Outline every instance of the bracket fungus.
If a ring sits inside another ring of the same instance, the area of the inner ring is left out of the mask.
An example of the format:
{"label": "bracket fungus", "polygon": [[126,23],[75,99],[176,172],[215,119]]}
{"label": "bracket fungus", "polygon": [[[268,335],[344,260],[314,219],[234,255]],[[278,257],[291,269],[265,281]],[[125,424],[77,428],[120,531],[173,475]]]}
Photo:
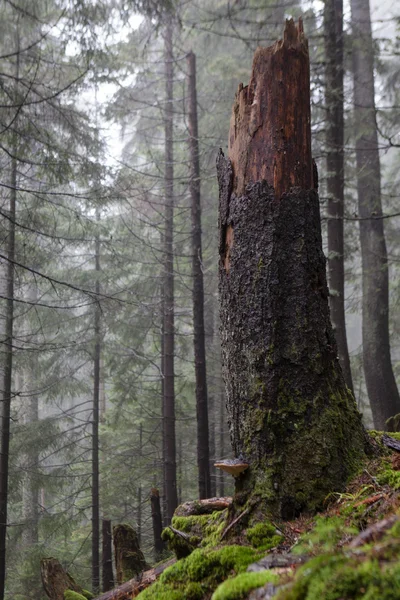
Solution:
{"label": "bracket fungus", "polygon": [[236,478],[249,467],[249,464],[242,459],[235,458],[235,459],[220,460],[214,463],[214,467],[219,468],[224,471],[230,474]]}

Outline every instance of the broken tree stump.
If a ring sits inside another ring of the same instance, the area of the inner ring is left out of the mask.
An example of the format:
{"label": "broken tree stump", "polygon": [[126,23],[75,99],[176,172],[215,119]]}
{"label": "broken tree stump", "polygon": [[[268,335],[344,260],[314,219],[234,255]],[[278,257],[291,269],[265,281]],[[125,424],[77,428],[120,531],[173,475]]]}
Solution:
{"label": "broken tree stump", "polygon": [[103,519],[102,522],[102,589],[104,593],[114,588],[114,579],[112,559],[112,536],[111,521],[107,519]]}
{"label": "broken tree stump", "polygon": [[64,600],[64,592],[70,590],[82,594],[83,588],[77,584],[68,572],[66,572],[58,560],[51,557],[41,559],[40,567],[41,571],[41,575],[44,591],[50,600]]}
{"label": "broken tree stump", "polygon": [[150,569],[140,548],[137,534],[133,527],[127,524],[119,524],[113,527],[113,537],[115,554],[116,578],[118,586],[129,580],[141,574],[146,570]]}
{"label": "broken tree stump", "polygon": [[249,86],[240,85],[233,106],[229,138],[229,157],[219,153],[217,167],[220,193],[219,208],[219,284],[222,356],[228,416],[234,455],[244,459],[250,467],[235,480],[236,491],[231,519],[242,512],[246,502],[262,509],[276,518],[290,519],[304,511],[312,511],[321,506],[327,493],[344,488],[347,479],[358,467],[364,455],[365,433],[353,397],[346,387],[340,365],[329,313],[325,258],[323,254],[318,195],[314,179],[311,149],[309,62],[308,43],[301,25],[288,20],[282,41],[256,51]]}
{"label": "broken tree stump", "polygon": [[152,519],[153,528],[154,544],[154,555],[157,562],[160,558],[165,548],[164,542],[161,536],[163,528],[162,523],[162,519],[159,492],[157,488],[152,488],[151,491],[150,496]]}

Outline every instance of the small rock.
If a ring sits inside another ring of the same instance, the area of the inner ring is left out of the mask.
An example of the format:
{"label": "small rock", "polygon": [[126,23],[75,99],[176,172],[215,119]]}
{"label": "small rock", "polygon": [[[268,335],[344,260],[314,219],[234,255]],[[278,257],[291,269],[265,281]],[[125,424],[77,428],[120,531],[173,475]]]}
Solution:
{"label": "small rock", "polygon": [[269,554],[263,558],[259,561],[250,565],[247,569],[248,572],[257,572],[270,569],[277,568],[285,568],[289,567],[293,565],[303,564],[307,560],[307,556],[297,556],[289,554]]}
{"label": "small rock", "polygon": [[269,583],[262,588],[258,588],[252,591],[248,597],[248,600],[272,600],[282,586],[276,586],[270,583]]}

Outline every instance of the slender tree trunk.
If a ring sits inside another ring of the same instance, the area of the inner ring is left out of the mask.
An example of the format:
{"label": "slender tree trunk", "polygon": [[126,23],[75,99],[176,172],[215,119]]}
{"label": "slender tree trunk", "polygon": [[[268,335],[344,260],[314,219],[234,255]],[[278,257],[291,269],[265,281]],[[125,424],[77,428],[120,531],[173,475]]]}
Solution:
{"label": "slender tree trunk", "polygon": [[360,234],[363,286],[362,317],[363,363],[367,389],[375,427],[384,430],[386,420],[400,411],[400,400],[391,362],[389,326],[389,279],[387,253],[382,215],[380,161],[378,143],[374,87],[374,57],[369,2],[368,0],[351,0],[353,40],[354,110],[357,175],[358,206],[360,221]]}
{"label": "slender tree trunk", "polygon": [[209,445],[209,434],[207,388],[204,315],[204,291],[202,259],[200,173],[198,131],[197,102],[196,79],[196,57],[192,51],[187,55],[188,77],[188,119],[190,162],[191,225],[192,249],[193,309],[195,374],[196,386],[197,440],[197,458],[199,495],[200,499],[208,498],[210,494]]}
{"label": "slender tree trunk", "polygon": [[112,560],[112,536],[111,521],[107,519],[103,519],[102,522],[102,591],[106,592],[114,588],[114,580]]}
{"label": "slender tree trunk", "polygon": [[[138,542],[141,546],[142,536],[142,487],[140,483],[139,483],[137,495],[138,500],[137,501],[137,530]],[[143,426],[140,422],[139,429],[139,469],[142,465],[143,447]]]}
{"label": "slender tree trunk", "polygon": [[[24,466],[26,470],[23,477],[22,488],[22,507],[23,519],[25,524],[23,535],[24,548],[28,549],[37,544],[38,540],[38,496],[37,473],[39,459],[39,455],[35,447],[31,447],[28,455],[24,457]],[[36,381],[39,367],[37,354],[33,353],[27,368],[24,387],[27,395],[23,402],[24,414],[24,424],[28,426],[38,422],[39,418],[39,413],[38,396],[34,391],[37,386]],[[37,301],[37,289],[36,282],[33,281],[28,294],[28,300],[34,305]]]}
{"label": "slender tree trunk", "polygon": [[[100,517],[99,494],[99,417],[100,395],[100,372],[101,350],[101,317],[99,304],[95,304],[94,323],[94,376],[93,399],[92,443],[92,585],[93,593],[98,593],[100,586]],[[98,300],[100,292],[100,242],[98,234],[96,234],[95,249],[95,291]],[[100,220],[99,213],[97,209],[97,222]]]}
{"label": "slender tree trunk", "polygon": [[[4,347],[4,356],[3,405],[1,424],[0,467],[0,600],[4,600],[6,572],[6,546],[8,498],[9,462],[10,434],[10,425],[12,393],[13,359],[14,298],[14,285],[15,237],[16,204],[17,200],[17,157],[18,147],[16,135],[14,133],[13,148],[13,156],[11,163],[9,214],[7,256],[8,260],[7,271],[7,288],[6,315]],[[19,75],[19,31],[17,31],[16,79],[18,83]]]}
{"label": "slender tree trunk", "polygon": [[166,467],[165,452],[166,448],[165,433],[165,356],[165,352],[164,348],[165,344],[165,306],[164,281],[161,286],[161,323],[160,346],[160,355],[161,353],[160,362],[161,384],[161,411],[162,433],[162,448],[161,457],[162,463],[161,467],[162,485],[162,509],[164,528],[168,525],[166,501]]}
{"label": "slender tree trunk", "polygon": [[177,504],[176,464],[175,409],[174,368],[174,275],[173,242],[174,195],[173,184],[174,175],[173,160],[173,79],[174,75],[173,60],[173,29],[171,20],[169,16],[166,23],[164,40],[166,87],[165,120],[165,232],[164,239],[165,261],[164,302],[164,430],[165,454],[165,485],[167,512],[167,522],[170,523]]}
{"label": "slender tree trunk", "polygon": [[[221,389],[220,397],[219,424],[219,450],[221,459],[225,457],[225,413],[224,409],[225,399],[225,395],[223,389]],[[218,468],[218,478],[219,490],[218,494],[221,498],[225,495],[224,476],[224,471]]]}
{"label": "slender tree trunk", "polygon": [[327,167],[328,221],[328,265],[330,296],[330,305],[331,317],[337,343],[340,362],[347,387],[354,393],[346,333],[345,310],[344,298],[345,288],[344,273],[344,224],[343,220],[344,212],[344,107],[343,84],[344,73],[343,60],[343,0],[326,0],[324,13],[326,93],[326,106],[327,110],[326,125]]}
{"label": "slender tree trunk", "polygon": [[152,488],[150,496],[153,528],[154,544],[154,559],[157,563],[159,561],[164,550],[164,543],[161,537],[162,531],[162,518],[161,513],[160,498],[158,489]]}
{"label": "slender tree trunk", "polygon": [[267,504],[269,512],[285,519],[321,506],[328,492],[343,488],[349,475],[355,471],[364,452],[365,435],[353,397],[346,387],[337,356],[337,349],[330,322],[324,257],[322,249],[318,194],[314,188],[311,148],[309,67],[308,46],[300,20],[298,28],[291,19],[286,24],[283,40],[268,48],[259,48],[255,54],[249,87],[239,86],[232,114],[229,142],[229,160],[219,155],[218,170],[220,190],[220,268],[221,338],[229,422],[235,455],[247,460],[249,467],[236,481],[236,507],[247,499]]}

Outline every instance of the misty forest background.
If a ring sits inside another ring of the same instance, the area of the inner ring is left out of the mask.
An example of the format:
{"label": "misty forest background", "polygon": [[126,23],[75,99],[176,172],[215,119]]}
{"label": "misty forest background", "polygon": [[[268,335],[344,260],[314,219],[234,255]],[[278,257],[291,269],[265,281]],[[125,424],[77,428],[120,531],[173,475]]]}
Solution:
{"label": "misty forest background", "polygon": [[[254,50],[281,37],[285,18],[303,16],[311,57],[313,155],[318,168],[325,251],[330,262],[338,253],[328,248],[328,214],[335,214],[334,188],[328,188],[329,120],[332,116],[327,97],[327,2],[294,0],[177,0],[173,2],[64,0],[0,0],[0,320],[3,424],[0,499],[0,517],[8,505],[6,540],[7,598],[43,598],[39,565],[40,556],[55,556],[88,589],[96,584],[96,546],[100,548],[101,519],[133,524],[148,560],[155,561],[149,496],[152,488],[160,489],[165,524],[173,511],[174,470],[176,461],[176,502],[195,498],[205,491],[209,497],[232,493],[232,482],[212,467],[215,458],[231,457],[220,364],[217,273],[218,255],[217,227],[218,197],[215,163],[219,147],[226,151],[231,109],[238,83],[248,81]],[[370,379],[375,377],[373,366],[382,357],[400,385],[400,259],[398,240],[400,221],[400,7],[394,2],[372,1],[370,14],[372,19],[376,115],[381,177],[375,212],[362,218],[369,228],[383,222],[388,256],[362,274],[357,183],[363,167],[356,159],[355,125],[360,104],[354,101],[355,73],[354,48],[368,33],[369,22],[344,5],[344,215],[336,213],[335,221],[344,224],[345,298],[347,337],[351,367],[351,384],[366,427],[374,427],[370,403],[387,394],[380,384],[378,392],[366,384],[364,365]],[[209,431],[198,429],[210,461],[210,483],[198,479],[193,299],[204,306],[204,333],[206,356],[206,386],[198,372],[197,402],[208,404]],[[367,333],[388,309],[370,287],[382,271],[389,272],[389,322],[391,358],[375,346],[363,347],[362,326]],[[192,235],[197,226],[190,206],[201,184],[202,252],[193,252]],[[189,127],[192,121],[189,69],[193,62],[196,57],[198,133]],[[193,162],[193,138],[199,141],[199,176]],[[370,294],[370,310],[362,314],[363,291]],[[331,284],[331,301],[341,296]],[[198,284],[201,272],[204,280],[204,298]],[[368,13],[368,1],[357,0]],[[164,498],[169,484],[169,505]]]}

